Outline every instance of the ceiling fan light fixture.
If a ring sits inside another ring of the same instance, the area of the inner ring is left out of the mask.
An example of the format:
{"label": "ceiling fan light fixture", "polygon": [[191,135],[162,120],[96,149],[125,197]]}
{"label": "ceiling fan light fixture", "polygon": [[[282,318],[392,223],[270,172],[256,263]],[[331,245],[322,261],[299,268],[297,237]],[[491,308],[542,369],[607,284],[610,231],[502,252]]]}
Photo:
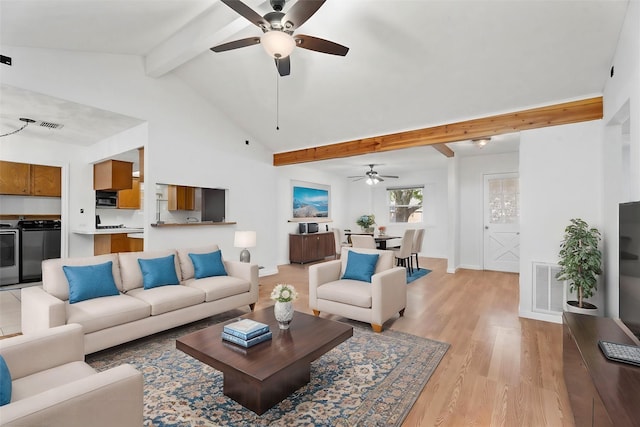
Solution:
{"label": "ceiling fan light fixture", "polygon": [[489,136],[488,138],[484,138],[476,139],[472,140],[473,144],[480,148],[482,148],[488,144],[491,140],[491,139]]}
{"label": "ceiling fan light fixture", "polygon": [[296,46],[296,42],[292,36],[282,31],[272,30],[265,33],[261,36],[260,42],[267,53],[272,57],[278,59],[288,57]]}

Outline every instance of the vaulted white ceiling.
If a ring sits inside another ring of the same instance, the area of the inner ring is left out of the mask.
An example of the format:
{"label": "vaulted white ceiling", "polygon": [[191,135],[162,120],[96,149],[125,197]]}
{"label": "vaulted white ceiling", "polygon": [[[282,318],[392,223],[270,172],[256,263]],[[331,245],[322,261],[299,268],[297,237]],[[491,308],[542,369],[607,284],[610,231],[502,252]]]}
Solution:
{"label": "vaulted white ceiling", "polygon": [[[296,33],[322,37],[350,47],[346,58],[296,48],[291,56],[291,75],[279,79],[279,130],[276,130],[276,83],[278,79],[274,63],[258,45],[221,53],[212,53],[208,48],[218,43],[261,34],[260,30],[217,0],[0,0],[0,40],[3,45],[140,55],[144,57],[148,74],[154,78],[173,72],[227,114],[231,120],[277,152],[426,127],[601,94],[607,79],[628,0],[500,0],[495,1],[475,0],[329,0]],[[262,15],[272,10],[267,1],[246,0],[246,4]],[[286,11],[295,0],[287,1]]]}

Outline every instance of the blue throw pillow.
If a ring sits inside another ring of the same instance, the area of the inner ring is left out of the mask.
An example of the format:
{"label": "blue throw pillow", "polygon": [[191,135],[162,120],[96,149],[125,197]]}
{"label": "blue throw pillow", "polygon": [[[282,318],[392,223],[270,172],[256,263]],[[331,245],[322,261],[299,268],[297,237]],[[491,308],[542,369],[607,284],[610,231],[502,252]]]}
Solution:
{"label": "blue throw pillow", "polygon": [[194,266],[195,274],[196,279],[215,276],[226,276],[227,273],[221,258],[221,251],[219,250],[210,253],[200,254],[196,254],[190,253],[188,254]]}
{"label": "blue throw pillow", "polygon": [[350,279],[371,282],[371,278],[374,273],[379,256],[379,254],[365,254],[352,251],[348,252],[347,264],[344,275],[341,277],[344,279]]}
{"label": "blue throw pillow", "polygon": [[3,357],[0,354],[0,406],[6,405],[11,402],[12,386],[12,381],[10,373],[7,365]]}
{"label": "blue throw pillow", "polygon": [[179,281],[176,273],[174,259],[174,255],[172,254],[166,257],[150,259],[137,259],[143,275],[143,283],[144,289],[149,289],[161,286],[170,285],[178,285]]}
{"label": "blue throw pillow", "polygon": [[102,264],[83,266],[62,266],[63,270],[69,284],[69,303],[71,304],[99,297],[120,295],[113,277],[112,266],[112,260]]}

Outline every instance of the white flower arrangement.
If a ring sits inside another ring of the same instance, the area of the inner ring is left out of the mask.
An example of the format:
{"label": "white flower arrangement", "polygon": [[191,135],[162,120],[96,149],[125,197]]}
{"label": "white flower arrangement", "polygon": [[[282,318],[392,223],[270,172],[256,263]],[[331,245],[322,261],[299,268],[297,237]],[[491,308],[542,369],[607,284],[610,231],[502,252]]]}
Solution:
{"label": "white flower arrangement", "polygon": [[298,295],[295,289],[292,285],[288,284],[277,284],[272,291],[270,297],[272,300],[280,302],[289,302],[293,301],[297,299]]}

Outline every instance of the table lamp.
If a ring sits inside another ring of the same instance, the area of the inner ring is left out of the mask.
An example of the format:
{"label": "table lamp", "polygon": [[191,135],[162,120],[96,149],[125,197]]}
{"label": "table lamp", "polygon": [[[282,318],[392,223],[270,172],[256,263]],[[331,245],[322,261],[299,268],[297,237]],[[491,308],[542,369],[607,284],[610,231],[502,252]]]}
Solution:
{"label": "table lamp", "polygon": [[240,261],[246,263],[250,262],[250,253],[246,248],[255,247],[256,245],[256,231],[236,231],[234,239],[234,246],[243,249],[240,253]]}

